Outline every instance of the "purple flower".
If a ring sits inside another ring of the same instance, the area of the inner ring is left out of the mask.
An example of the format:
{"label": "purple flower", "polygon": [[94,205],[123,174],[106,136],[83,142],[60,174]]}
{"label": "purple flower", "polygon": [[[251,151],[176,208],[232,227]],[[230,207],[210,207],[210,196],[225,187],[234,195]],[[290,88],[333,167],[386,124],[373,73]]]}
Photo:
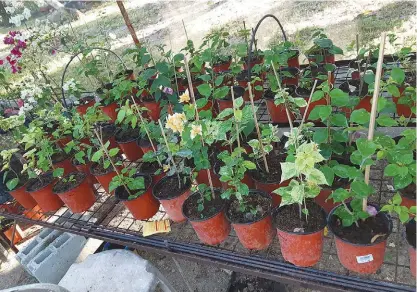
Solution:
{"label": "purple flower", "polygon": [[4,38],[4,44],[10,44],[8,45],[13,44],[14,44],[14,40],[13,37],[7,36]]}
{"label": "purple flower", "polygon": [[370,206],[368,205],[366,209],[367,213],[371,216],[376,216],[378,212],[376,208],[374,206]]}
{"label": "purple flower", "polygon": [[22,48],[25,49],[27,47],[26,42],[19,40],[18,41],[17,46],[18,48]]}
{"label": "purple flower", "polygon": [[172,95],[173,93],[173,89],[168,87],[164,87],[163,91],[164,93]]}

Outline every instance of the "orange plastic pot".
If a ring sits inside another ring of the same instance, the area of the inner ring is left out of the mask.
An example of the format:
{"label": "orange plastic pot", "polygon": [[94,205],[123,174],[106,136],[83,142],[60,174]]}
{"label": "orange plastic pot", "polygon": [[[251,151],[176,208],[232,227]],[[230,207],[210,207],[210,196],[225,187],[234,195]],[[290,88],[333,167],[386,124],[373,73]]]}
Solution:
{"label": "orange plastic pot", "polygon": [[368,112],[371,112],[371,106],[372,108],[371,102],[372,96],[368,95],[367,95],[360,100],[358,104],[355,108],[356,109],[364,109]]}
{"label": "orange plastic pot", "polygon": [[292,50],[296,52],[296,54],[292,57],[290,57],[287,61],[288,68],[289,67],[300,68],[299,57],[299,51],[297,50]]}
{"label": "orange plastic pot", "polygon": [[416,200],[410,199],[404,196],[401,196],[402,198],[401,206],[405,206],[405,207],[409,208],[413,206],[416,206]]}
{"label": "orange plastic pot", "polygon": [[103,106],[101,106],[103,113],[109,117],[113,123],[117,120],[117,114],[118,104],[116,103],[111,103],[111,104]]}
{"label": "orange plastic pot", "polygon": [[[311,102],[307,111],[306,117],[308,121],[312,121],[309,118],[309,116],[311,112],[314,108],[315,106],[322,105],[327,105],[327,102],[325,98],[322,98],[322,99],[312,102]],[[302,107],[304,108],[300,108],[300,111],[303,116],[306,109],[306,107]],[[308,102],[308,98],[306,98],[306,102]]]}
{"label": "orange plastic pot", "polygon": [[142,151],[143,155],[144,154],[148,152],[153,151],[153,149],[151,143],[150,144],[149,140],[144,139],[141,139],[137,140],[137,143],[139,147]]}
{"label": "orange plastic pot", "polygon": [[62,161],[54,163],[53,165],[55,169],[58,168],[63,168],[64,170],[64,175],[66,175],[74,171],[76,171],[76,169],[72,163],[70,156]]}
{"label": "orange plastic pot", "polygon": [[[264,91],[263,88],[263,81],[259,80],[258,80],[251,84],[251,88],[253,96],[253,100],[255,101],[261,99]],[[241,87],[245,88],[245,93],[244,91],[243,97],[244,101],[250,101],[249,93],[248,82],[244,80],[239,80],[238,83]],[[261,86],[262,88],[262,90],[256,90],[255,87],[257,86]]]}
{"label": "orange plastic pot", "polygon": [[19,204],[15,202],[8,202],[0,204],[0,212],[4,213],[4,212],[16,214],[19,214],[20,212],[19,210],[20,204]]}
{"label": "orange plastic pot", "polygon": [[177,196],[173,198],[169,199],[159,198],[155,195],[155,190],[159,185],[164,183],[167,179],[172,178],[170,177],[164,177],[158,181],[153,187],[153,196],[158,199],[161,204],[168,215],[172,221],[177,222],[182,222],[186,220],[186,218],[183,214],[182,211],[182,207],[185,200],[189,197],[191,193],[191,189],[190,188],[185,191]]}
{"label": "orange plastic pot", "polygon": [[225,72],[223,71],[228,71],[231,64],[231,61],[227,62],[225,62],[218,64],[212,66],[213,72],[218,73]]}
{"label": "orange plastic pot", "polygon": [[78,105],[76,108],[77,112],[82,116],[85,115],[88,109],[89,108],[94,106],[95,102],[94,98],[93,100],[92,100],[87,103],[82,105]]}
{"label": "orange plastic pot", "polygon": [[72,137],[68,135],[69,136],[65,136],[57,141],[58,146],[62,148],[64,148],[68,142],[69,143],[72,139]]}
{"label": "orange plastic pot", "polygon": [[160,117],[161,108],[160,107],[160,102],[152,101],[144,101],[143,100],[142,105],[148,109],[148,111],[144,113],[147,116],[152,120],[157,122]]}
{"label": "orange plastic pot", "polygon": [[[209,181],[207,171],[206,169],[199,170],[196,178],[196,182],[197,180],[198,184],[207,184],[205,185],[209,186]],[[221,188],[222,184],[218,177],[211,168],[210,170],[211,180],[214,187],[217,188]]]}
{"label": "orange plastic pot", "polygon": [[85,173],[83,180],[76,186],[72,189],[68,191],[60,193],[54,190],[54,194],[58,195],[61,199],[73,213],[81,213],[89,209],[95,202],[95,196],[94,192],[89,183]]}
{"label": "orange plastic pot", "polygon": [[264,192],[270,195],[272,199],[272,203],[273,207],[276,207],[280,205],[281,201],[281,197],[277,194],[273,193],[273,191],[281,187],[289,186],[288,185],[290,181],[291,180],[287,180],[281,183],[266,183],[256,180],[252,175],[252,178],[255,184],[255,188]]}
{"label": "orange plastic pot", "polygon": [[[334,231],[331,224],[328,224],[330,230],[333,232],[335,240],[337,253],[340,263],[347,269],[351,271],[363,274],[371,274],[376,272],[381,266],[383,264],[387,239],[381,242],[370,244],[357,244],[351,243],[337,236]],[[383,213],[382,213],[389,227],[389,235],[392,230],[392,221]],[[336,207],[328,214],[328,223],[330,219],[337,207]]]}
{"label": "orange plastic pot", "polygon": [[30,210],[27,210],[23,212],[24,216],[30,219],[35,220],[41,220],[43,215],[43,212],[41,208],[37,205],[35,207]]}
{"label": "orange plastic pot", "polygon": [[[320,259],[322,255],[323,246],[324,230],[327,221],[323,220],[322,226],[320,230],[308,233],[298,232],[289,232],[276,228],[282,254],[285,260],[299,267],[310,267],[315,265]],[[323,208],[321,210],[324,219],[326,218]],[[279,216],[279,208],[276,216]],[[287,208],[285,206],[281,208]]]}
{"label": "orange plastic pot", "polygon": [[[272,99],[265,99],[268,112],[270,116],[272,123],[289,123],[289,121],[286,112],[285,107],[283,104],[277,105],[274,104],[274,100]],[[293,121],[294,119],[294,115],[290,112],[290,116]]]}
{"label": "orange plastic pot", "polygon": [[[330,211],[338,205],[341,203],[335,203],[332,198],[329,198],[330,194],[334,191],[330,188],[322,188],[318,196],[314,198],[315,202],[323,208],[327,214],[331,212]],[[350,188],[350,184],[349,184],[344,187],[345,189],[349,189]]]}
{"label": "orange plastic pot", "polygon": [[[10,242],[12,242],[13,236],[13,226],[11,226],[4,230],[3,229],[3,233]],[[14,237],[13,244],[17,244],[19,242],[24,238],[22,236],[16,227]]]}
{"label": "orange plastic pot", "polygon": [[54,194],[52,190],[56,180],[53,180],[52,182],[40,189],[35,191],[29,191],[30,184],[28,182],[26,190],[31,194],[31,195],[35,200],[41,209],[45,212],[55,211],[62,207],[64,203],[58,196]]}
{"label": "orange plastic pot", "polygon": [[217,99],[216,101],[219,113],[228,108],[233,108],[233,104],[232,100],[224,99]]}
{"label": "orange plastic pot", "polygon": [[90,170],[91,162],[89,162],[86,164],[80,164],[78,165],[74,164],[74,160],[73,159],[73,164],[77,171],[85,173],[87,176],[87,180],[91,187],[94,189],[94,184],[98,182],[95,176],[91,174]]}
{"label": "orange plastic pot", "polygon": [[[251,61],[249,62],[250,66],[250,68],[252,68],[256,65],[258,64],[262,64],[264,63],[264,59],[263,57],[259,57],[259,58],[253,61]],[[243,64],[243,66],[244,70],[248,70],[248,64],[246,60]]]}
{"label": "orange plastic pot", "polygon": [[135,219],[140,220],[146,220],[152,218],[158,211],[160,206],[160,202],[152,195],[152,181],[151,176],[147,175],[149,179],[149,183],[144,193],[140,195],[136,198],[129,200],[127,192],[123,186],[119,187],[115,190],[115,194],[116,198],[123,202],[125,206],[130,212]]}
{"label": "orange plastic pot", "polygon": [[37,205],[36,201],[34,199],[31,195],[31,194],[26,191],[26,184],[12,191],[9,191],[10,195],[21,205],[26,209],[31,209]]}
{"label": "orange plastic pot", "polygon": [[[320,62],[318,62],[318,64],[322,64],[327,63],[335,64],[335,58],[334,54],[325,53],[324,56],[323,60]],[[312,62],[317,63],[316,60],[316,55],[308,55],[308,60],[311,64]]]}
{"label": "orange plastic pot", "polygon": [[[240,242],[245,248],[253,250],[261,250],[265,249],[269,246],[272,241],[274,232],[272,222],[272,218],[271,214],[267,213],[264,217],[255,222],[247,223],[237,223],[231,222],[232,225],[238,237]],[[264,193],[263,195],[270,197]]]}
{"label": "orange plastic pot", "polygon": [[132,140],[127,142],[117,142],[120,148],[125,155],[128,160],[131,161],[136,161],[141,158],[142,158],[143,154],[143,152],[142,150],[137,143],[137,139],[136,138]]}
{"label": "orange plastic pot", "polygon": [[184,209],[186,205],[189,200],[196,200],[195,197],[200,195],[198,193],[194,193],[186,199],[183,205],[183,214],[188,220],[202,243],[211,245],[215,245],[219,244],[225,240],[228,236],[230,232],[231,228],[230,222],[226,218],[224,207],[211,217],[198,220],[187,218],[184,214]]}
{"label": "orange plastic pot", "polygon": [[[416,116],[411,110],[409,106],[405,104],[399,104],[398,102],[400,97],[395,97],[393,96],[392,98],[394,103],[396,104],[396,111],[399,117],[400,116],[408,117],[411,115],[414,119]],[[400,94],[402,95],[404,88],[400,88]],[[415,105],[414,106],[415,108]]]}
{"label": "orange plastic pot", "polygon": [[93,170],[93,168],[95,164],[93,162],[90,167],[90,173],[94,175],[96,178],[98,182],[99,182],[106,192],[110,194],[109,187],[109,185],[114,176],[118,175],[117,174],[116,171],[112,170],[112,167],[109,167],[109,172],[108,172],[105,174],[95,174]]}

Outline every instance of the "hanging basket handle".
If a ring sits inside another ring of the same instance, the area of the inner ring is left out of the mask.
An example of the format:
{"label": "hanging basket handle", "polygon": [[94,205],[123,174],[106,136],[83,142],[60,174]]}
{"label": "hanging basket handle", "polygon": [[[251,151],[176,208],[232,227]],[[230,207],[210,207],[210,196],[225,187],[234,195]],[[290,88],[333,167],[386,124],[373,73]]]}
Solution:
{"label": "hanging basket handle", "polygon": [[284,41],[287,41],[286,33],[285,32],[283,28],[283,27],[278,19],[278,18],[271,14],[267,14],[260,19],[255,28],[256,29],[252,29],[252,36],[248,53],[247,69],[248,71],[248,79],[250,82],[251,74],[251,67],[250,62],[252,54],[252,49],[255,39],[256,34],[259,27],[263,21],[264,20],[269,17],[275,19],[278,24],[281,30],[283,35]]}
{"label": "hanging basket handle", "polygon": [[116,56],[126,71],[127,69],[127,68],[124,62],[120,56],[113,51],[109,49],[98,47],[91,47],[80,51],[71,57],[69,61],[66,65],[64,69],[63,74],[61,80],[61,89],[63,105],[67,108],[68,108],[68,106],[65,97],[65,93],[63,87],[66,73],[69,66],[74,59],[79,55],[83,53],[87,50],[100,50],[109,52]]}

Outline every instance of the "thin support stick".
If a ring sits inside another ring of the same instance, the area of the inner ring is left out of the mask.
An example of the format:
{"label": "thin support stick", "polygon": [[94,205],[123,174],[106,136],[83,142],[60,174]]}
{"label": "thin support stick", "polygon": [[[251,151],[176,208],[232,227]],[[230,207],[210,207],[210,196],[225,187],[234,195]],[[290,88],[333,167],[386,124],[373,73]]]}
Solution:
{"label": "thin support stick", "polygon": [[[291,133],[293,130],[293,125],[291,117],[289,111],[287,107],[286,101],[285,100],[284,105],[285,109],[288,121],[289,121],[290,129]],[[274,73],[276,79],[280,90],[282,90],[280,81],[276,70],[274,65],[272,61],[271,62],[271,63]]]}
{"label": "thin support stick", "polygon": [[[167,151],[171,152],[169,148],[169,144],[166,137],[162,123],[160,119],[158,119],[159,124],[163,138],[167,148]],[[170,153],[171,162],[174,168],[176,169],[176,166],[172,153]],[[179,184],[179,188],[181,188],[181,180],[180,176],[178,172],[176,172],[178,178]]]}
{"label": "thin support stick", "polygon": [[[374,91],[373,95],[371,113],[369,126],[368,139],[370,141],[374,140],[373,139],[375,128],[375,124],[377,108],[380,89],[380,84],[382,72],[382,67],[383,63],[384,53],[386,37],[386,33],[382,33],[380,45],[379,50],[379,55],[377,65],[375,80]],[[365,183],[369,185],[370,171],[370,165],[367,165],[365,169]],[[367,207],[367,198],[363,198],[363,211],[366,211]]]}
{"label": "thin support stick", "polygon": [[313,85],[312,90],[309,97],[304,114],[301,122],[299,128],[301,130],[303,125],[306,118],[307,113],[311,102],[312,97],[314,93],[317,83],[317,79],[316,79]]}
{"label": "thin support stick", "polygon": [[[149,132],[145,122],[141,114],[137,104],[133,96],[131,96],[131,98],[140,118],[141,122],[143,125],[147,136],[152,148],[155,153],[157,152],[157,150],[152,140]],[[157,161],[160,167],[162,167],[162,164],[159,159],[157,155],[156,157]]]}
{"label": "thin support stick", "polygon": [[186,28],[185,24],[183,19],[182,18],[182,22],[186,37],[188,43],[189,40]]}
{"label": "thin support stick", "polygon": [[[330,120],[328,117],[327,122],[327,130],[328,134],[327,141],[330,146],[331,140],[331,133]],[[332,73],[329,71],[328,70],[327,79],[328,77],[327,82],[330,90],[331,86],[331,77]],[[331,102],[330,95],[329,93],[326,93],[326,102],[328,106],[331,106]]]}
{"label": "thin support stick", "polygon": [[[236,113],[235,100],[234,95],[233,86],[231,86],[231,94],[233,106],[233,111],[236,118]],[[237,140],[238,148],[242,147],[241,146],[240,144],[239,133],[239,126],[236,120],[235,123],[235,124],[237,136]]]}
{"label": "thin support stick", "polygon": [[359,55],[359,34],[356,34],[356,48],[357,58]]}
{"label": "thin support stick", "polygon": [[[174,75],[176,87],[177,95],[179,97],[178,83],[177,78],[175,63],[174,58],[172,58],[172,60],[174,71]],[[169,32],[169,38],[171,50],[172,52],[172,44],[171,35]]]}
{"label": "thin support stick", "polygon": [[[102,148],[109,160],[112,166],[119,177],[121,176],[121,175],[113,161],[109,153],[104,145],[102,138],[102,135],[101,137],[95,128],[94,131],[94,132]],[[129,195],[130,196],[132,195],[128,187],[124,184],[123,183],[124,188],[125,188]]]}
{"label": "thin support stick", "polygon": [[[186,72],[188,83],[190,94],[191,99],[195,109],[195,115],[196,121],[199,121],[199,115],[197,106],[195,98],[194,92],[191,75],[190,72],[187,58],[184,55],[184,64]],[[207,169],[207,175],[211,192],[213,200],[215,197],[214,187],[213,185],[210,171],[211,170]],[[201,137],[201,141],[203,146],[205,145],[204,140],[202,136]]]}
{"label": "thin support stick", "polygon": [[255,107],[254,103],[253,98],[252,90],[250,82],[248,82],[249,94],[251,104],[252,108],[253,116],[257,133],[259,142],[264,164],[266,172],[269,173],[269,169],[267,161],[266,156],[263,145],[260,131],[259,126],[257,119]]}

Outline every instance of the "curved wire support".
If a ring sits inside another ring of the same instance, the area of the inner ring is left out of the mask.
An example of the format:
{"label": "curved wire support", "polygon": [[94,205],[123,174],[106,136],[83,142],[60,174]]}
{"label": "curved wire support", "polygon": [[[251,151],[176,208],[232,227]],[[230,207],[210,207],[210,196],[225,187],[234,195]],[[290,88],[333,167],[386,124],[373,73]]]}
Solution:
{"label": "curved wire support", "polygon": [[74,59],[79,55],[83,53],[87,50],[101,50],[109,52],[116,56],[117,58],[123,66],[126,71],[127,69],[127,68],[124,62],[120,56],[111,50],[109,49],[97,47],[91,47],[84,50],[82,50],[77,53],[71,57],[69,61],[66,65],[64,69],[63,74],[61,80],[61,89],[63,105],[67,108],[68,108],[67,103],[65,99],[65,93],[63,87],[66,73],[69,66]]}
{"label": "curved wire support", "polygon": [[260,25],[263,21],[264,20],[269,17],[273,18],[278,24],[281,30],[283,35],[284,41],[287,41],[287,38],[284,30],[283,27],[278,19],[278,18],[271,14],[267,14],[260,19],[255,28],[256,29],[252,29],[252,36],[248,53],[247,69],[248,71],[248,80],[250,80],[251,76],[251,69],[250,62],[252,54],[252,49],[255,39],[256,34],[258,29]]}

